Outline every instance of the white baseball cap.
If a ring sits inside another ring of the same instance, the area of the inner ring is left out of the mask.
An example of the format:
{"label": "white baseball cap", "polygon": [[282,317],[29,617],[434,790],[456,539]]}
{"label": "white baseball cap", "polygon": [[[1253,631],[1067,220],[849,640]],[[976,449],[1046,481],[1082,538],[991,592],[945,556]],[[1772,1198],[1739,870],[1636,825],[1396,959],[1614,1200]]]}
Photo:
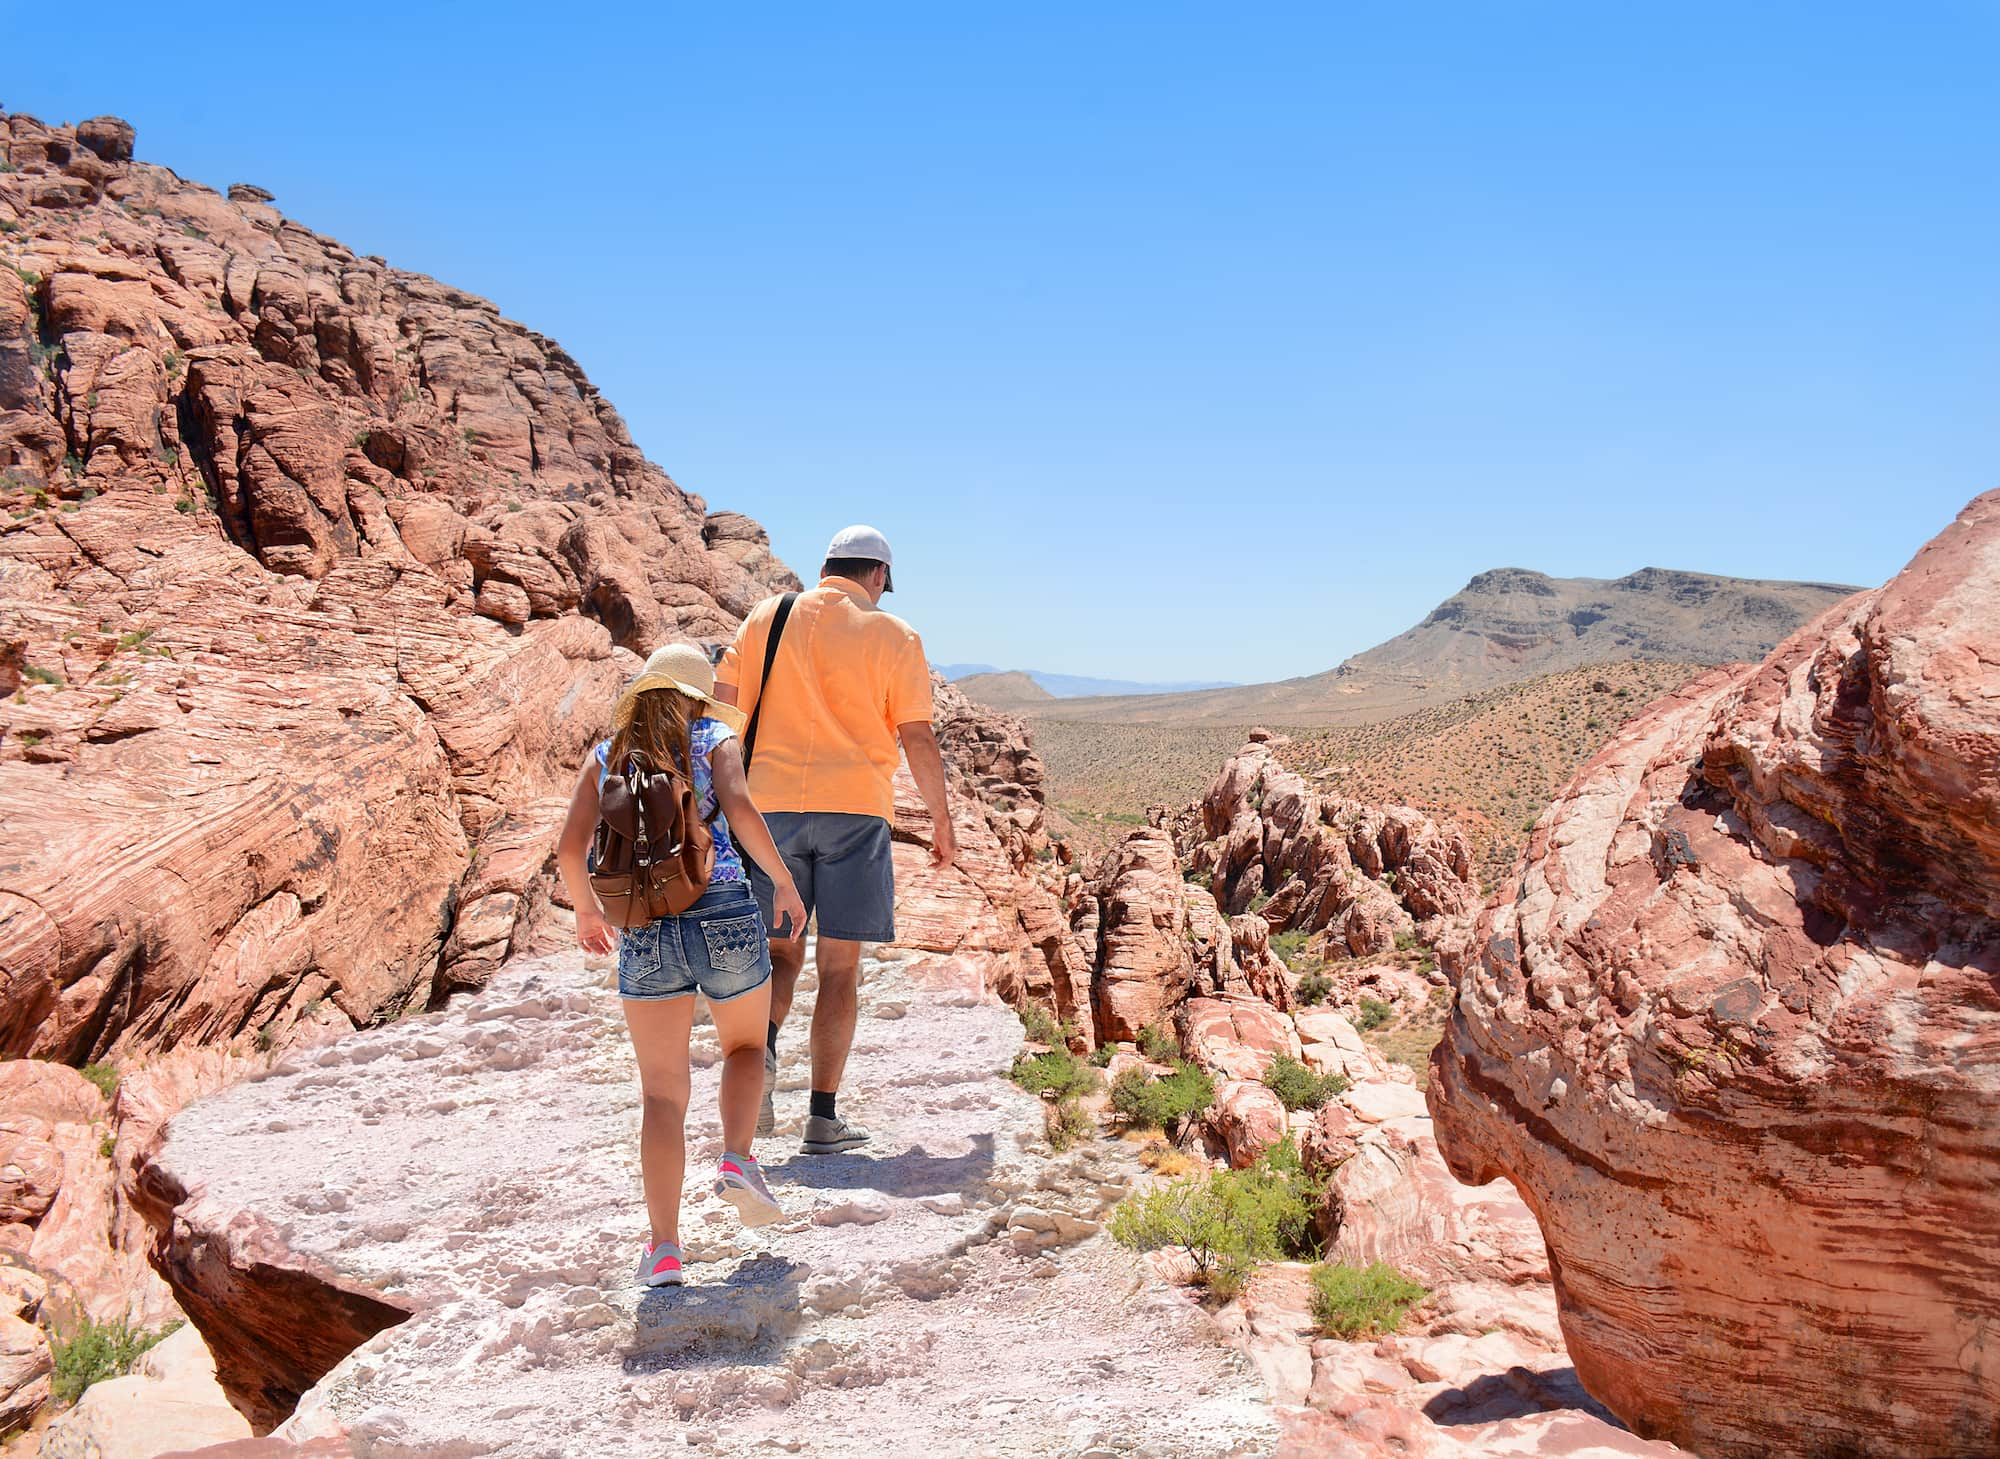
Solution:
{"label": "white baseball cap", "polygon": [[[854,525],[842,529],[833,536],[825,554],[826,559],[855,558],[879,562],[889,569],[892,563],[891,549],[886,539],[878,530],[866,525]],[[893,579],[891,574],[885,582],[884,591],[893,591]]]}

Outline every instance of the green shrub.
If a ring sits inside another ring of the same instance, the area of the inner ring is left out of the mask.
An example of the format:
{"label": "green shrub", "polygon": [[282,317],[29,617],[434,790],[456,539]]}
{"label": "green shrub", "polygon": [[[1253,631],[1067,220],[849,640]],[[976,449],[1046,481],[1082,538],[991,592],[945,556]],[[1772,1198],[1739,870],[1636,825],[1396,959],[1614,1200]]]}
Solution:
{"label": "green shrub", "polygon": [[108,1063],[90,1063],[82,1067],[80,1071],[83,1077],[96,1086],[107,1101],[115,1099],[119,1084],[119,1076],[115,1067]]}
{"label": "green shrub", "polygon": [[1112,1048],[1108,1045],[1101,1045],[1093,1049],[1088,1057],[1088,1062],[1092,1067],[1101,1069],[1108,1066],[1113,1053]]}
{"label": "green shrub", "polygon": [[1394,1017],[1394,1009],[1389,1003],[1364,995],[1359,1000],[1359,1012],[1354,1021],[1356,1028],[1364,1032],[1380,1028]]}
{"label": "green shrub", "polygon": [[1060,1154],[1097,1133],[1096,1123],[1072,1096],[1060,1099],[1045,1110],[1045,1132],[1052,1150]]}
{"label": "green shrub", "polygon": [[1254,896],[1248,904],[1247,911],[1252,914],[1259,913],[1272,900],[1269,893],[1260,892]]}
{"label": "green shrub", "polygon": [[1317,1110],[1348,1087],[1348,1080],[1339,1073],[1319,1074],[1288,1054],[1279,1053],[1272,1060],[1261,1081],[1278,1096],[1288,1111]]}
{"label": "green shrub", "polygon": [[23,677],[32,682],[61,687],[65,682],[63,676],[57,671],[40,666],[30,665],[21,670]]}
{"label": "green shrub", "polygon": [[1170,1129],[1210,1106],[1214,1098],[1214,1084],[1209,1075],[1198,1067],[1182,1063],[1168,1076],[1157,1078],[1138,1068],[1126,1069],[1112,1082],[1110,1104],[1124,1119],[1128,1127]]}
{"label": "green shrub", "polygon": [[74,1403],[91,1384],[130,1373],[140,1357],[179,1327],[178,1321],[154,1332],[133,1328],[123,1318],[100,1324],[87,1317],[67,1336],[55,1335],[50,1342],[53,1360],[52,1393],[59,1402]]}
{"label": "green shrub", "polygon": [[1188,1256],[1197,1279],[1225,1300],[1239,1290],[1259,1262],[1284,1258],[1309,1259],[1320,1255],[1312,1218],[1323,1188],[1307,1177],[1289,1136],[1246,1170],[1213,1172],[1176,1180],[1125,1200],[1113,1212],[1109,1228],[1115,1241],[1137,1250],[1178,1249]]}
{"label": "green shrub", "polygon": [[1031,1093],[1055,1096],[1058,1100],[1096,1091],[1101,1086],[1099,1076],[1084,1062],[1066,1049],[1057,1048],[1041,1054],[1019,1056],[1008,1076],[1018,1085]]}
{"label": "green shrub", "polygon": [[1428,1295],[1428,1290],[1385,1263],[1377,1262],[1364,1269],[1324,1263],[1312,1268],[1311,1312],[1320,1330],[1327,1335],[1350,1340],[1396,1332],[1410,1309]]}
{"label": "green shrub", "polygon": [[1056,1045],[1062,1041],[1058,1024],[1048,1010],[1032,1001],[1023,1005],[1018,1014],[1028,1039],[1033,1042],[1048,1045]]}
{"label": "green shrub", "polygon": [[1288,965],[1296,969],[1297,962],[1306,956],[1305,950],[1310,935],[1302,928],[1275,933],[1268,939],[1272,952]]}
{"label": "green shrub", "polygon": [[1167,1062],[1180,1058],[1180,1046],[1177,1038],[1164,1024],[1156,1022],[1140,1028],[1136,1041],[1143,1056],[1155,1062]]}
{"label": "green shrub", "polygon": [[1414,930],[1402,930],[1395,934],[1394,944],[1397,951],[1409,951],[1414,949],[1418,946],[1419,940]]}
{"label": "green shrub", "polygon": [[1324,1002],[1330,997],[1333,990],[1332,980],[1317,971],[1301,975],[1294,990],[1299,1001],[1306,1005],[1316,1005]]}

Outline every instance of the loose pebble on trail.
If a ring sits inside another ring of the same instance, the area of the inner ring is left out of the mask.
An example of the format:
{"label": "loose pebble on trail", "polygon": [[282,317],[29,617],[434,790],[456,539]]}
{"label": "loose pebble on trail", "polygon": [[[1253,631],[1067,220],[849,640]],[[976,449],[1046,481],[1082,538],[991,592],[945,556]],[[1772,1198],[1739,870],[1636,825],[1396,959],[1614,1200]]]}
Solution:
{"label": "loose pebble on trail", "polygon": [[963,961],[868,961],[842,1109],[875,1132],[870,1148],[834,1158],[797,1154],[806,1098],[811,966],[783,1040],[777,1135],[759,1144],[772,1187],[791,1218],[753,1233],[707,1190],[721,1146],[714,1101],[720,1056],[711,1025],[697,1022],[684,1221],[689,1286],[645,1292],[632,1280],[644,1227],[637,1166],[638,1085],[610,975],[573,954],[518,961],[443,1012],[363,1032],[196,1106],[176,1122],[162,1160],[219,1222],[249,1210],[274,1224],[292,1250],[418,1311],[357,1349],[308,1394],[280,1434],[300,1438],[346,1430],[362,1454],[614,1459],[695,1451],[716,1454],[1079,1456],[1218,1459],[1271,1453],[1276,1430],[1262,1383],[1182,1293],[1164,1287],[1100,1230],[1135,1168],[1114,1142],[1051,1154],[1038,1103],[1003,1079],[1022,1035],[1013,1013],[981,993],[977,968]]}

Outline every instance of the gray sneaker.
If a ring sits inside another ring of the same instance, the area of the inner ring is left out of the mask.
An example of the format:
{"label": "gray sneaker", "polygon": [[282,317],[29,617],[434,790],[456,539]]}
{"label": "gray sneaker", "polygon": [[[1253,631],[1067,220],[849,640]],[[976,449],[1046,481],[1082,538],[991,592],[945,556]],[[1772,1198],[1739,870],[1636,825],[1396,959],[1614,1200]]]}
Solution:
{"label": "gray sneaker", "polygon": [[755,1133],[760,1136],[772,1135],[775,1128],[774,1096],[778,1067],[777,1055],[767,1046],[765,1052],[763,1089],[761,1103]]}
{"label": "gray sneaker", "polygon": [[818,1116],[809,1116],[804,1127],[803,1153],[816,1155],[841,1153],[869,1143],[871,1136],[865,1129],[843,1118],[830,1119]]}
{"label": "gray sneaker", "polygon": [[735,1206],[744,1225],[748,1227],[760,1227],[783,1219],[785,1214],[769,1190],[759,1165],[754,1159],[724,1153],[714,1186],[715,1194]]}

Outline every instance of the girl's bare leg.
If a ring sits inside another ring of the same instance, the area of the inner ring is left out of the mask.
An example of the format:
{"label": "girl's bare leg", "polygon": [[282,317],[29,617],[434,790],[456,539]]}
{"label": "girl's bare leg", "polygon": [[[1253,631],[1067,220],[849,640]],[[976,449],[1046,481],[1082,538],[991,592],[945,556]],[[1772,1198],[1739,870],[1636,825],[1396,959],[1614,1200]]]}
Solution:
{"label": "girl's bare leg", "polygon": [[[643,1100],[641,1143],[642,1178],[653,1242],[678,1242],[678,1218],[683,1188],[685,1161],[684,1125],[690,1093],[689,1043],[695,998],[690,996],[654,1001],[623,1000],[623,1006],[639,1067]],[[760,1061],[758,1095],[762,1092]]]}
{"label": "girl's bare leg", "polygon": [[719,1103],[725,1150],[749,1157],[762,1095],[765,1046],[771,1000],[771,985],[768,979],[761,989],[710,1007],[725,1060],[720,1082]]}

